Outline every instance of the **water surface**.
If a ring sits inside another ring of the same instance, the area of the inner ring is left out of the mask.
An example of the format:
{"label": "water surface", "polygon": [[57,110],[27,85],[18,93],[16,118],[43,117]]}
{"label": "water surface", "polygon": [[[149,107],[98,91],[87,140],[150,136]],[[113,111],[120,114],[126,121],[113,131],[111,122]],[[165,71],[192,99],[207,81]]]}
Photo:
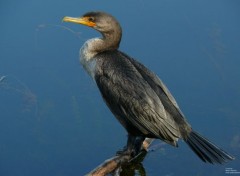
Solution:
{"label": "water surface", "polygon": [[[101,10],[112,14],[122,23],[123,35],[121,50],[136,58],[160,76],[174,95],[192,127],[232,154],[236,156],[236,160],[223,166],[203,164],[184,143],[180,141],[178,149],[164,144],[160,149],[148,154],[143,163],[143,167],[147,175],[153,176],[166,175],[226,175],[225,168],[231,168],[240,171],[239,155],[240,157],[240,107],[240,73],[239,69],[240,61],[240,38],[239,7],[240,3],[236,0],[228,1],[223,0],[205,1],[151,1],[137,0],[113,2],[109,1],[61,1],[51,0],[15,1],[0,2],[0,18],[1,22],[0,33],[0,77],[7,76],[0,83],[0,176],[75,176],[84,175],[103,161],[114,155],[116,151],[124,146],[126,141],[126,132],[118,123],[103,102],[95,84],[80,66],[78,57],[79,49],[86,40],[100,35],[87,27],[60,22],[64,16],[79,16],[90,10]],[[137,170],[135,175],[140,175]]]}

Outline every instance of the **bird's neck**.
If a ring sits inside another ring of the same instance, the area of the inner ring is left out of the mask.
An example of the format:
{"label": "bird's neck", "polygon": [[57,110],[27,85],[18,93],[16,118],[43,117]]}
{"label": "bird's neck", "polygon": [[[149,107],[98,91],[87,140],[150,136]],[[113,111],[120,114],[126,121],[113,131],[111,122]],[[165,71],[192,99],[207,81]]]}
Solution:
{"label": "bird's neck", "polygon": [[105,51],[114,50],[118,49],[121,39],[121,31],[115,35],[111,35],[111,33],[104,33],[102,38],[94,38],[86,41],[85,43],[80,50],[80,62],[88,73],[93,77],[94,77],[95,71],[96,62],[94,58],[97,54]]}
{"label": "bird's neck", "polygon": [[[102,34],[103,38],[102,37],[102,42],[100,46],[100,47],[102,51],[111,50],[118,49],[120,44],[122,34],[120,29],[119,31],[115,31],[111,33],[112,32]],[[114,32],[114,36],[113,34]]]}
{"label": "bird's neck", "polygon": [[89,52],[95,53],[99,53],[105,51],[118,49],[119,47],[122,35],[121,27],[117,28],[112,30],[112,31],[101,33],[102,34],[102,38],[97,38],[88,40],[87,42],[89,45]]}

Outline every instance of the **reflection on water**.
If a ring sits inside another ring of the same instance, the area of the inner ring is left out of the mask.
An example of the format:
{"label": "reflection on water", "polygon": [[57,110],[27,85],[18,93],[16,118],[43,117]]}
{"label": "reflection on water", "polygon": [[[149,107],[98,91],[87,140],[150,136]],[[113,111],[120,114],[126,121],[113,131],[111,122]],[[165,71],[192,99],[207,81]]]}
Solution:
{"label": "reflection on water", "polygon": [[2,89],[7,91],[11,91],[18,94],[22,96],[23,105],[22,110],[23,113],[34,113],[35,117],[37,117],[38,111],[38,106],[37,97],[28,87],[28,86],[16,77],[14,76],[2,75],[4,76],[0,76],[0,90]]}
{"label": "reflection on water", "polygon": [[209,29],[208,33],[210,40],[210,46],[209,48],[205,47],[203,47],[203,49],[209,60],[211,61],[222,80],[226,80],[226,76],[224,72],[224,65],[222,65],[222,63],[225,59],[226,53],[227,53],[227,49],[223,41],[222,36],[222,30],[215,22],[212,27]]}
{"label": "reflection on water", "polygon": [[146,176],[146,172],[142,163],[133,163],[128,165],[127,165],[122,168],[120,176]]}
{"label": "reflection on water", "polygon": [[121,169],[121,176],[145,176],[147,175],[143,164],[142,162],[148,153],[158,151],[159,153],[158,152],[159,157],[166,155],[166,151],[164,147],[165,147],[169,144],[167,144],[161,141],[157,140],[157,143],[156,141],[151,144],[148,149],[148,152],[142,154],[144,155],[137,157],[137,158],[136,162],[135,160],[129,164],[128,165],[124,165]]}
{"label": "reflection on water", "polygon": [[42,29],[46,28],[47,27],[55,27],[60,28],[64,30],[66,30],[75,35],[79,38],[80,38],[81,32],[78,32],[74,31],[68,27],[62,25],[50,24],[40,24],[36,27],[35,31],[38,32]]}
{"label": "reflection on water", "polygon": [[[83,175],[109,157],[126,143],[125,130],[119,125],[102,101],[96,87],[89,84],[90,79],[80,67],[78,52],[85,40],[100,35],[95,31],[78,25],[62,24],[62,16],[69,15],[76,16],[90,10],[101,9],[112,14],[118,18],[122,25],[123,31],[123,39],[121,45],[121,50],[138,59],[162,78],[178,101],[189,122],[207,137],[235,156],[236,160],[221,166],[207,165],[199,160],[185,144],[181,143],[177,149],[167,145],[160,148],[154,142],[150,148],[155,152],[150,152],[141,164],[137,164],[126,167],[122,173],[134,175],[164,176],[177,175],[195,175],[226,176],[225,167],[240,170],[239,158],[240,154],[239,107],[240,101],[239,42],[240,37],[239,28],[239,11],[236,3],[228,1],[150,1],[152,2],[134,0],[128,1],[128,5],[123,1],[95,1],[91,3],[83,1],[48,1],[29,1],[27,6],[21,1],[12,3],[1,1],[1,12],[0,71],[0,140],[0,176],[76,176]],[[19,20],[19,13],[21,18],[26,20]]]}
{"label": "reflection on water", "polygon": [[39,24],[35,29],[35,49],[38,49],[38,41],[39,37],[38,39],[39,32],[40,32],[45,29],[54,28],[59,28],[68,32],[72,34],[77,37],[77,38],[85,41],[86,39],[83,38],[81,34],[81,32],[75,31],[68,27],[62,25],[56,24]]}
{"label": "reflection on water", "polygon": [[239,150],[240,148],[240,135],[238,134],[237,134],[234,136],[233,137],[231,141],[230,146],[234,149]]}
{"label": "reflection on water", "polygon": [[80,125],[81,123],[81,111],[80,106],[81,108],[80,104],[77,99],[76,96],[72,96],[71,99],[71,104],[73,115],[75,119],[77,124]]}

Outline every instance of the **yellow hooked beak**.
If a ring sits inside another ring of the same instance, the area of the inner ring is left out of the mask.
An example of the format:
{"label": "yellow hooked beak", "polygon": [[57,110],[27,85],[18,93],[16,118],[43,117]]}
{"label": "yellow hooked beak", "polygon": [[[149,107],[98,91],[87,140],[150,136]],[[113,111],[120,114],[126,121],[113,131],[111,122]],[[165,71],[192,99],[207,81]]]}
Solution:
{"label": "yellow hooked beak", "polygon": [[91,18],[87,17],[81,17],[77,18],[73,17],[67,17],[67,16],[63,18],[64,23],[65,22],[69,22],[85,25],[91,27],[92,27],[96,26],[96,22],[95,24],[94,22],[89,20]]}

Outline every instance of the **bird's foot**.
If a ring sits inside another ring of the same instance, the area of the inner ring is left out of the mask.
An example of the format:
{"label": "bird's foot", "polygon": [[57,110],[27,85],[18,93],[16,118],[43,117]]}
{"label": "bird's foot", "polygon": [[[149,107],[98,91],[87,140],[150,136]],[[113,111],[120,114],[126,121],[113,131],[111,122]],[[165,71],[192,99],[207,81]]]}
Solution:
{"label": "bird's foot", "polygon": [[118,150],[116,153],[116,155],[128,155],[129,154],[129,150],[128,150],[127,146],[124,146],[123,149]]}
{"label": "bird's foot", "polygon": [[138,154],[134,148],[130,149],[129,147],[128,149],[126,145],[124,148],[116,152],[116,155],[119,155],[117,156],[122,155],[128,155],[132,157],[134,157]]}
{"label": "bird's foot", "polygon": [[141,150],[143,141],[144,141],[145,137],[139,136],[134,136],[129,134],[128,137],[127,145],[121,150],[116,153],[118,155],[127,155],[132,157],[133,158],[139,154]]}

